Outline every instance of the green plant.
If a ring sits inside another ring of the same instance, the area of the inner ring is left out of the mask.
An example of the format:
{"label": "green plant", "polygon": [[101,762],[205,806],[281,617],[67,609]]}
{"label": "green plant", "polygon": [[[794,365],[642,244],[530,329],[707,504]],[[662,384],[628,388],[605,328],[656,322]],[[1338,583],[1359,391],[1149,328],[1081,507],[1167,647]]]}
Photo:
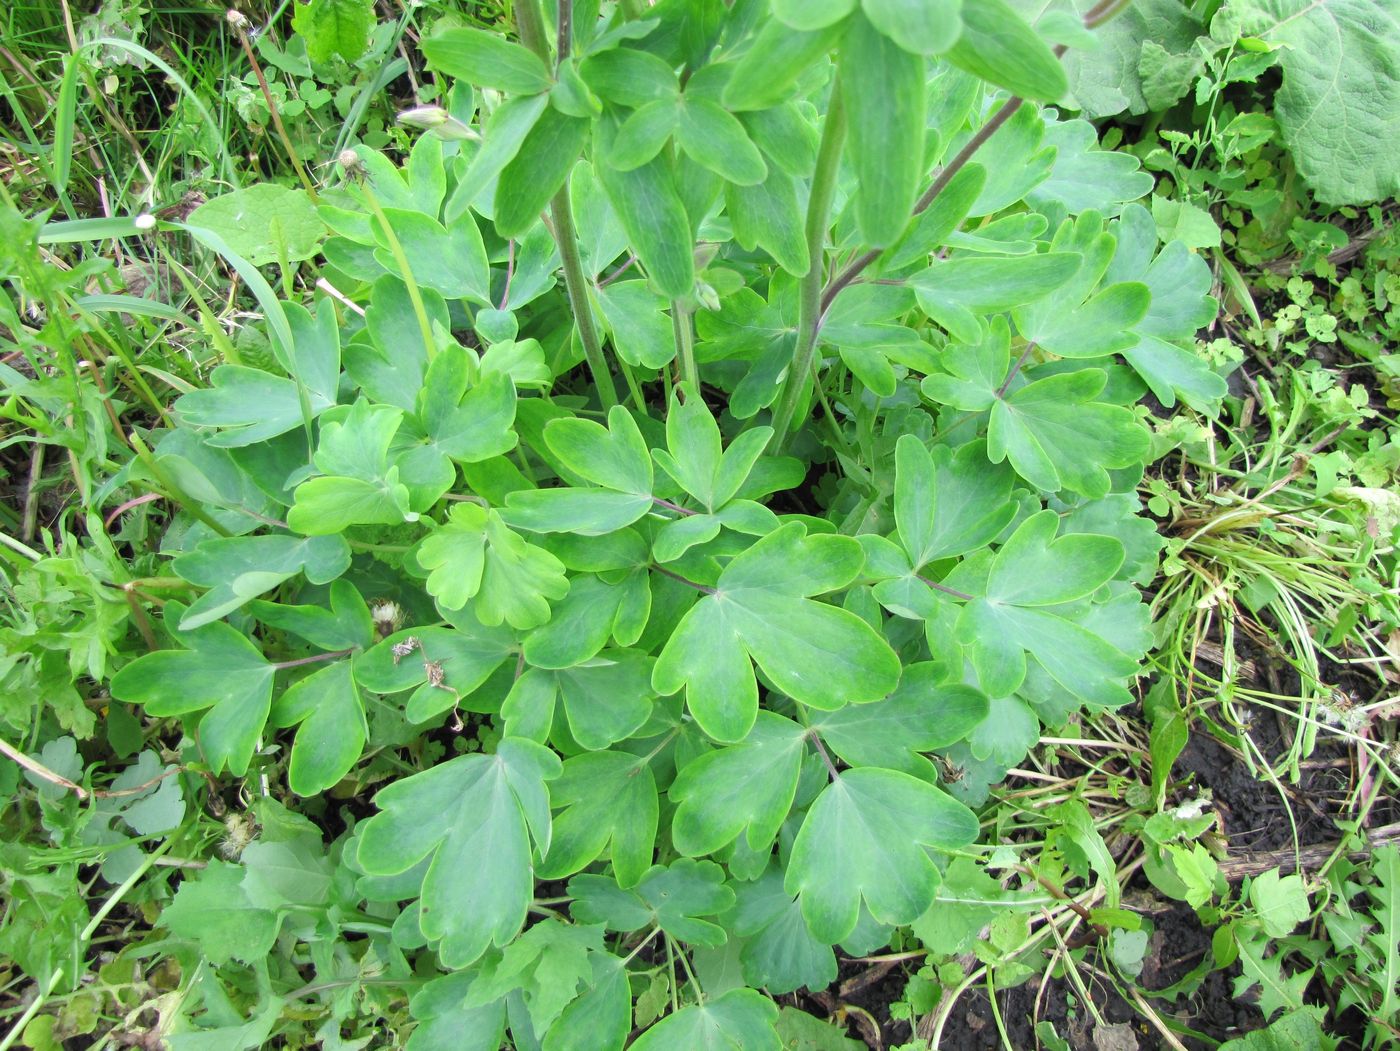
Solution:
{"label": "green plant", "polygon": [[[942,957],[908,998],[1026,979],[1063,919],[1088,922],[1126,973],[1146,946],[1096,817],[1072,791],[1026,823],[1040,849],[998,841],[1015,823],[984,803],[1051,728],[1124,707],[1152,637],[1141,596],[1161,546],[1136,494],[1154,447],[1142,398],[1215,412],[1227,386],[1193,341],[1215,314],[1208,264],[1178,239],[1190,219],[1136,203],[1154,188],[1131,155],[1098,148],[1094,127],[1044,107],[1065,95],[1060,55],[1110,16],[1115,4],[1029,22],[1004,3],[697,3],[541,6],[515,4],[519,43],[482,28],[451,27],[424,40],[437,108],[402,163],[363,144],[305,175],[305,189],[259,184],[217,198],[182,222],[110,227],[126,244],[208,252],[239,275],[266,321],[231,339],[189,282],[209,343],[173,404],[126,423],[132,454],[102,477],[94,502],[125,515],[121,542],[141,568],[118,584],[122,618],[79,707],[110,703],[185,770],[187,790],[242,779],[260,832],[236,809],[233,856],[132,891],[160,925],[130,956],[165,955],[180,967],[159,1025],[176,1046],[304,1046],[391,1019],[410,1047],[576,1047],[661,1047],[777,1044],[786,1023],[768,996],[831,984],[840,950],[861,957],[891,942]],[[77,365],[73,341],[29,338],[22,347],[37,374]],[[21,961],[48,996],[76,996],[81,967]],[[79,755],[35,759],[64,786],[92,779]],[[29,235],[59,243],[82,230],[54,222]],[[44,406],[54,437],[74,402]],[[86,391],[103,435],[111,400]],[[292,79],[297,53],[262,56]],[[376,812],[342,806],[373,789]],[[1067,898],[1074,882],[1090,887],[1089,907]]]}

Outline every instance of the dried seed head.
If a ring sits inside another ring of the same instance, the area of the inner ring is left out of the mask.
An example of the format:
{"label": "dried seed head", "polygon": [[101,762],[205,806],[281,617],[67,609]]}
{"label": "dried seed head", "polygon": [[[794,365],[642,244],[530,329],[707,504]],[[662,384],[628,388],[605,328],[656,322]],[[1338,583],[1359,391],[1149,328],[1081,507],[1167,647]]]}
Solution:
{"label": "dried seed head", "polygon": [[389,600],[378,600],[371,604],[371,614],[377,636],[382,639],[391,635],[403,625],[404,617],[404,610],[396,603]]}
{"label": "dried seed head", "polygon": [[225,819],[225,835],[219,846],[220,853],[229,860],[236,860],[256,836],[257,826],[256,819],[250,814],[244,813],[230,813]]}
{"label": "dried seed head", "polygon": [[357,153],[352,149],[343,149],[338,155],[336,159],[338,164],[348,173],[357,171],[361,165],[361,161]]}
{"label": "dried seed head", "polygon": [[226,21],[236,30],[240,31],[246,28],[249,23],[249,19],[242,13],[235,9],[229,9],[226,13]]}

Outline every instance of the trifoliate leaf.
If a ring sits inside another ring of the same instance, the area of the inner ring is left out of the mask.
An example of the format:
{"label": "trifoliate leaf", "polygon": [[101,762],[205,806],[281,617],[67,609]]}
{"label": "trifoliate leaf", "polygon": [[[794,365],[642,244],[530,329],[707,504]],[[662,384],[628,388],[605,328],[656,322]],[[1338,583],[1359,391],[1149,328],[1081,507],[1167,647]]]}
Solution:
{"label": "trifoliate leaf", "polygon": [[843,772],[826,787],[808,812],[794,844],[785,880],[785,890],[800,897],[802,913],[815,938],[832,945],[843,940],[856,928],[862,900],[877,921],[906,925],[919,917],[933,901],[941,879],[925,848],[961,849],[976,840],[979,822],[970,810],[926,782],[889,769],[863,768]]}
{"label": "trifoliate leaf", "polygon": [[363,702],[352,675],[351,661],[339,661],[317,671],[293,685],[275,702],[269,718],[271,725],[284,726],[300,724],[292,749],[288,770],[288,785],[298,795],[311,796],[329,789],[341,780],[360,757],[369,732]]}
{"label": "trifoliate leaf", "polygon": [[[268,715],[275,668],[248,638],[226,623],[216,621],[180,636],[190,649],[156,651],[137,658],[114,675],[110,683],[113,697],[143,705],[149,715],[157,717],[180,715],[210,709],[200,722],[198,737],[201,751],[215,774],[226,768],[237,777],[245,773]],[[179,604],[167,604],[167,615],[179,612]]]}
{"label": "trifoliate leaf", "polygon": [[359,837],[358,864],[369,875],[390,875],[407,870],[424,857],[432,857],[422,888],[417,920],[424,936],[438,945],[439,958],[454,969],[471,964],[491,945],[505,946],[521,931],[533,889],[532,839],[539,853],[548,851],[551,827],[546,782],[560,775],[559,757],[535,743],[506,737],[493,755],[468,754],[398,781],[379,791],[374,799],[381,812],[365,822]]}
{"label": "trifoliate leaf", "polygon": [[797,900],[783,888],[783,873],[779,867],[769,867],[757,881],[737,885],[738,907],[734,922],[734,930],[744,941],[741,956],[745,978],[754,988],[763,988],[773,995],[781,995],[804,987],[814,989],[825,988],[835,980],[837,972],[836,958],[831,946],[814,938],[803,917]]}
{"label": "trifoliate leaf", "polygon": [[210,589],[186,609],[179,626],[187,631],[219,619],[302,571],[312,583],[326,583],[342,574],[350,565],[350,549],[342,536],[321,536],[304,539],[287,535],[261,535],[208,539],[173,561],[171,569],[183,579]]}
{"label": "trifoliate leaf", "polygon": [[886,699],[865,705],[850,705],[833,712],[817,713],[809,725],[834,752],[850,765],[887,767],[919,776],[928,765],[916,755],[945,747],[965,737],[986,716],[989,702],[979,690],[960,684],[939,682],[938,670],[931,662],[906,666],[899,687]]}
{"label": "trifoliate leaf", "polygon": [[724,928],[700,917],[720,915],[734,905],[734,893],[723,882],[723,869],[711,862],[682,858],[666,866],[653,866],[631,890],[623,890],[612,877],[592,875],[575,876],[568,884],[568,893],[575,899],[570,909],[575,919],[585,923],[605,923],[610,930],[633,931],[655,924],[678,940],[700,945],[719,946],[727,940]]}
{"label": "trifoliate leaf", "polygon": [[597,289],[598,302],[604,319],[611,330],[613,345],[619,356],[630,365],[653,369],[663,368],[675,357],[676,348],[671,317],[664,311],[669,301],[652,290],[646,281],[623,281],[605,285]]}
{"label": "trifoliate leaf", "polygon": [[735,497],[748,478],[772,434],[771,427],[755,427],[743,432],[724,450],[718,425],[702,398],[693,394],[683,402],[676,398],[672,399],[666,420],[667,450],[654,450],[651,455],[672,479],[711,512],[717,511]]}
{"label": "trifoliate leaf", "polygon": [[880,32],[863,13],[858,13],[846,23],[840,50],[840,83],[847,124],[847,156],[856,174],[855,217],[865,244],[881,247],[894,243],[909,223],[924,170],[924,147],[926,91],[924,60]]}
{"label": "trifoliate leaf", "polygon": [[555,816],[550,850],[539,868],[540,879],[558,879],[577,873],[608,851],[616,881],[622,888],[634,887],[651,864],[658,823],[658,793],[649,764],[632,754],[607,751],[580,754],[565,761],[561,777],[551,785],[551,805],[563,809]]}
{"label": "trifoliate leaf", "polygon": [[448,611],[461,609],[469,602],[483,625],[497,625],[505,621],[517,628],[528,629],[544,623],[550,618],[550,602],[567,594],[568,584],[563,565],[552,554],[528,542],[507,526],[498,512],[470,503],[457,503],[451,510],[449,521],[419,545],[417,559],[430,573],[426,587]]}
{"label": "trifoliate leaf", "polygon": [[758,706],[757,684],[749,660],[755,661],[778,689],[804,704],[828,710],[885,696],[898,683],[899,661],[882,638],[865,622],[849,611],[809,600],[811,596],[843,587],[852,581],[864,562],[859,543],[851,538],[831,535],[807,536],[801,523],[791,523],[770,534],[733,560],[720,575],[717,585],[686,614],[658,657],[652,685],[665,696],[686,687],[687,702],[700,727],[720,741],[741,741],[753,726]]}
{"label": "trifoliate leaf", "polygon": [[672,824],[672,843],[683,855],[696,856],[717,852],[746,830],[749,847],[760,852],[771,844],[792,807],[806,745],[806,731],[800,725],[773,713],[759,712],[754,726],[739,744],[705,753],[682,767],[667,796],[678,805]]}
{"label": "trifoliate leaf", "polygon": [[505,660],[518,654],[518,643],[513,632],[501,626],[486,627],[469,614],[453,615],[454,627],[434,626],[404,629],[384,639],[354,661],[354,678],[363,689],[380,694],[394,694],[415,688],[404,709],[409,722],[422,722],[450,708],[481,686]]}
{"label": "trifoliate leaf", "polygon": [[501,709],[507,732],[540,741],[559,736],[560,721],[556,713],[556,702],[561,702],[563,715],[567,720],[569,735],[582,746],[596,751],[629,737],[643,725],[652,710],[653,695],[649,687],[653,658],[637,651],[613,650],[574,667],[557,670],[529,668],[515,682]]}
{"label": "trifoliate leaf", "polygon": [[1007,467],[987,463],[984,446],[975,442],[963,445],[955,452],[942,445],[930,452],[923,442],[912,435],[903,435],[897,444],[894,509],[897,533],[915,571],[930,562],[980,549],[998,536],[1014,517],[1015,510],[1010,498],[1013,478]]}
{"label": "trifoliate leaf", "polygon": [[942,261],[910,278],[921,308],[937,323],[963,343],[978,343],[982,334],[976,317],[1001,312],[1048,295],[1070,279],[1079,269],[1080,259],[1072,253],[1051,253],[1018,257],[962,258]]}
{"label": "trifoliate leaf", "polygon": [[1107,384],[1107,373],[1097,369],[1084,369],[1039,379],[994,402],[988,432],[988,454],[995,464],[1008,459],[1019,475],[1043,491],[1054,493],[1066,488],[1096,499],[1107,494],[1111,483],[1107,470],[1140,463],[1148,451],[1149,434],[1129,409],[1095,400]]}
{"label": "trifoliate leaf", "polygon": [[651,498],[653,474],[648,448],[635,421],[629,412],[620,406],[614,406],[609,412],[607,429],[595,422],[575,417],[553,420],[544,429],[545,442],[563,465],[588,481],[611,490]]}
{"label": "trifoliate leaf", "polygon": [[632,1045],[632,1051],[671,1051],[682,1047],[690,1051],[781,1051],[781,1045],[774,1027],[779,1011],[770,999],[751,989],[732,989],[721,996],[699,1004],[688,1006],[668,1016],[648,1030]]}
{"label": "trifoliate leaf", "polygon": [[1109,707],[1125,703],[1130,697],[1119,682],[1136,671],[1136,662],[1121,650],[1074,620],[1075,607],[1060,605],[1085,598],[1114,577],[1123,559],[1122,545],[1114,538],[1075,533],[1055,539],[1059,515],[1045,510],[1026,520],[996,555],[988,572],[985,597],[968,603],[959,618],[957,631],[985,691],[995,697],[1009,696],[1024,680],[1024,651],[1028,651],[1062,687],[1081,699]]}

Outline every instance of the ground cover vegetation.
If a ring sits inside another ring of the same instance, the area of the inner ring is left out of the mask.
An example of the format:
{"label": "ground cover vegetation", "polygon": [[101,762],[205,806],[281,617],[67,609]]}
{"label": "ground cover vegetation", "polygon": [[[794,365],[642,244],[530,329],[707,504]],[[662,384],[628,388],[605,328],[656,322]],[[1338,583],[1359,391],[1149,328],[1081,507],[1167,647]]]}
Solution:
{"label": "ground cover vegetation", "polygon": [[10,6],[0,46],[0,485],[0,1048],[659,1049],[1390,1047],[1400,1031],[1400,823],[1396,726],[1400,240],[1391,229],[1400,105],[1400,14],[1391,0],[657,0],[379,4],[337,0],[227,10],[107,0],[94,8]]}

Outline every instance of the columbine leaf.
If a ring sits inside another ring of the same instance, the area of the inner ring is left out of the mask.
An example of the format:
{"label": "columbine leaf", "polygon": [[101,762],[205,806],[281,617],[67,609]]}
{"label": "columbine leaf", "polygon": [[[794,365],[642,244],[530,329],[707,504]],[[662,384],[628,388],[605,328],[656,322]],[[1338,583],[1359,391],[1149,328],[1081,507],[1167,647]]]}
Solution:
{"label": "columbine leaf", "polygon": [[475,369],[463,347],[452,345],[441,350],[428,368],[423,388],[418,397],[418,418],[423,430],[422,444],[441,456],[465,463],[479,462],[508,452],[515,447],[517,440],[513,427],[516,410],[516,393],[509,374],[481,369],[474,382],[469,377]]}
{"label": "columbine leaf", "polygon": [[[210,709],[200,722],[198,737],[201,749],[214,774],[226,768],[237,777],[245,773],[268,715],[275,668],[243,634],[224,622],[214,622],[180,636],[191,648],[151,652],[126,665],[110,680],[113,697],[142,705],[151,717],[179,715]],[[166,605],[167,615],[181,612],[177,603]]]}
{"label": "columbine leaf", "polygon": [[469,602],[484,625],[498,625],[504,620],[520,630],[539,626],[550,618],[550,602],[567,595],[568,585],[563,566],[553,555],[523,539],[506,525],[499,513],[471,503],[458,503],[452,507],[449,522],[420,544],[417,555],[419,563],[430,572],[426,588],[448,610],[460,610]]}
{"label": "columbine leaf", "polygon": [[635,421],[629,412],[620,406],[614,406],[609,412],[607,429],[595,422],[575,417],[553,420],[544,429],[545,442],[565,467],[589,481],[615,491],[651,498],[653,475],[648,448]]}
{"label": "columbine leaf", "polygon": [[741,743],[701,755],[682,767],[667,794],[678,806],[672,822],[672,842],[680,853],[693,857],[717,852],[746,830],[748,847],[761,852],[771,845],[792,807],[806,745],[806,731],[799,725],[774,713],[760,712],[752,729]]}
{"label": "columbine leaf", "polygon": [[805,275],[810,268],[810,256],[803,230],[803,212],[799,202],[796,182],[792,175],[775,165],[770,166],[767,177],[762,183],[752,186],[726,185],[726,210],[733,225],[735,242],[747,250],[761,248],[769,253],[780,267],[796,278]]}
{"label": "columbine leaf", "polygon": [[616,881],[622,888],[634,887],[651,864],[658,823],[658,794],[649,764],[629,753],[602,751],[573,756],[564,763],[561,777],[551,785],[551,805],[564,809],[555,817],[550,850],[539,868],[539,878],[555,880],[577,873],[608,851]]}
{"label": "columbine leaf", "polygon": [[670,1051],[681,1047],[691,1051],[781,1051],[781,1045],[774,1027],[779,1011],[770,999],[751,989],[732,989],[721,996],[697,1005],[688,1006],[662,1020],[642,1035],[632,1046],[632,1051]]}
{"label": "columbine leaf", "polygon": [[[673,165],[663,156],[630,171],[619,171],[605,161],[595,164],[595,173],[631,244],[659,293],[671,298],[689,295],[694,285],[694,264],[692,231],[685,206],[677,190]],[[608,157],[612,144],[612,129],[600,122],[594,149],[594,156]]]}
{"label": "columbine leaf", "polygon": [[960,258],[941,262],[911,277],[921,308],[936,322],[963,343],[975,343],[982,337],[976,316],[1001,312],[1048,295],[1070,279],[1079,270],[1080,258],[1072,253],[1051,253],[1019,257],[987,258]]}
{"label": "columbine leaf", "polygon": [[567,718],[569,734],[583,747],[597,750],[627,738],[642,726],[651,712],[653,698],[648,686],[653,659],[637,651],[610,651],[577,667],[554,671],[531,667],[517,679],[501,708],[507,731],[543,742],[559,730],[555,702],[562,702],[562,714]]}
{"label": "columbine leaf", "polygon": [[811,32],[793,31],[775,19],[764,23],[751,45],[738,61],[722,96],[723,104],[732,111],[762,110],[783,102],[798,78],[810,67],[825,56],[841,37],[842,25],[838,22]]}
{"label": "columbine leaf", "polygon": [[591,956],[592,974],[591,987],[587,989],[565,1009],[558,1020],[545,1036],[542,1047],[543,1051],[621,1051],[632,1027],[632,997],[625,967],[618,957],[596,953]]}
{"label": "columbine leaf", "polygon": [[424,722],[461,701],[483,684],[500,665],[517,654],[518,644],[513,632],[503,627],[486,627],[469,614],[453,616],[455,627],[437,626],[404,629],[388,636],[354,661],[355,680],[363,689],[384,695],[414,690],[405,706],[405,715],[411,723]]}
{"label": "columbine leaf", "polygon": [[504,1034],[506,1015],[504,1001],[498,1001],[480,1006],[467,1006],[467,996],[477,977],[476,971],[447,974],[430,981],[415,993],[410,1002],[411,1015],[418,1023],[409,1038],[407,1051],[498,1051]]}
{"label": "columbine leaf", "polygon": [[1048,102],[1057,101],[1068,89],[1067,77],[1058,58],[1028,23],[1004,0],[976,0],[963,6],[963,30],[957,42],[947,53],[946,58],[957,67],[1007,89],[1016,95]]}
{"label": "columbine leaf", "polygon": [[1107,374],[1096,368],[1050,376],[1033,382],[994,403],[988,431],[988,453],[994,464],[1007,459],[1021,476],[1043,491],[1054,493],[1066,488],[1095,499],[1106,495],[1111,485],[1107,470],[1141,462],[1148,449],[1149,435],[1131,410],[1095,400],[1107,384]]}
{"label": "columbine leaf", "polygon": [[312,583],[325,583],[337,577],[350,567],[350,549],[341,536],[302,538],[285,535],[215,538],[201,542],[195,549],[176,558],[171,567],[182,578],[209,590],[186,609],[180,621],[180,629],[188,631],[223,617],[263,593],[303,571]]}
{"label": "columbine leaf", "polygon": [[591,982],[593,971],[591,956],[603,954],[602,927],[573,925],[546,917],[505,947],[500,959],[487,961],[467,994],[467,1006],[483,1006],[502,1000],[514,993],[519,995],[527,1010],[531,1026],[537,1033],[547,1030],[579,992],[580,985]]}
{"label": "columbine leaf", "polygon": [[553,79],[540,58],[524,46],[507,40],[499,33],[468,27],[445,29],[424,39],[421,46],[425,57],[440,72],[476,85],[519,94],[535,94],[549,90]]}
{"label": "columbine leaf", "polygon": [[[174,405],[183,421],[193,426],[220,428],[218,432],[204,438],[211,445],[224,448],[237,448],[265,441],[303,425],[302,401],[295,381],[239,365],[219,365],[211,375],[212,386],[185,394]],[[331,407],[332,401],[313,391],[309,395],[309,409],[313,417]]]}
{"label": "columbine leaf", "polygon": [[589,135],[590,121],[567,115],[552,107],[541,114],[527,133],[518,151],[501,171],[494,200],[495,222],[498,234],[505,237],[520,237],[534,225],[573,167]]}
{"label": "columbine leaf", "polygon": [[538,852],[548,851],[550,836],[549,800],[545,782],[559,776],[562,764],[552,752],[532,742],[506,738],[494,755],[468,754],[396,782],[379,791],[374,799],[381,812],[368,820],[360,831],[358,864],[369,875],[391,875],[405,871],[427,856],[432,858],[423,882],[417,920],[424,936],[436,943],[443,964],[457,969],[473,962],[492,945],[506,946],[522,929],[533,888],[532,839]]}
{"label": "columbine leaf", "polygon": [[272,708],[268,722],[276,727],[300,724],[292,749],[288,770],[288,784],[296,794],[306,797],[328,790],[344,777],[361,755],[368,733],[363,701],[356,686],[350,661],[339,661],[313,673],[286,690]]}
{"label": "columbine leaf", "polygon": [[660,654],[653,675],[653,686],[664,696],[685,687],[690,710],[703,730],[719,741],[742,741],[754,724],[759,699],[750,660],[756,661],[778,688],[800,702],[826,710],[881,698],[897,685],[899,661],[882,638],[860,618],[846,610],[811,601],[810,596],[844,587],[857,575],[864,560],[858,542],[851,538],[830,535],[807,537],[803,525],[794,522],[775,531],[734,559],[723,571],[714,590],[688,611]]}
{"label": "columbine leaf", "polygon": [[1062,687],[1081,699],[1104,706],[1118,706],[1131,698],[1120,681],[1136,671],[1136,661],[1094,631],[1076,622],[1074,607],[1059,606],[1091,594],[1114,576],[1124,557],[1121,544],[1113,538],[1077,533],[1055,539],[1058,517],[1053,511],[1044,511],[1026,520],[996,555],[988,572],[985,598],[968,603],[959,617],[957,631],[987,693],[1005,698],[1019,687],[1025,675],[1024,651],[1028,651]]}
{"label": "columbine leaf", "polygon": [[734,922],[735,931],[744,941],[741,957],[745,977],[752,986],[766,989],[770,994],[779,995],[805,987],[814,989],[827,987],[835,980],[837,972],[835,955],[829,945],[814,938],[802,916],[798,901],[783,888],[782,869],[770,867],[758,880],[738,886],[738,908]]}
{"label": "columbine leaf", "polygon": [[667,417],[666,428],[668,450],[653,450],[653,457],[672,479],[711,512],[717,511],[735,497],[749,476],[772,434],[770,427],[756,427],[743,432],[721,453],[722,443],[718,425],[701,397],[691,394],[684,403],[673,397]]}
{"label": "columbine leaf", "polygon": [[893,243],[909,222],[924,167],[925,98],[926,94],[924,61],[877,30],[863,14],[850,19],[841,42],[840,81],[848,125],[847,154],[856,172],[858,191],[855,198],[856,217],[864,242],[877,247]]}
{"label": "columbine leaf", "polygon": [[927,764],[916,755],[948,746],[964,738],[987,715],[988,699],[978,690],[962,684],[941,682],[937,667],[930,663],[907,665],[898,688],[886,699],[867,705],[851,705],[833,712],[817,713],[810,726],[835,753],[851,766],[873,766],[901,770],[916,776],[927,773]]}
{"label": "columbine leaf", "polygon": [[815,937],[831,945],[842,941],[856,929],[862,900],[874,918],[882,923],[907,924],[918,918],[934,901],[940,881],[938,871],[924,848],[961,849],[976,840],[979,822],[970,810],[926,782],[893,770],[865,768],[845,771],[824,789],[809,811],[794,844],[785,880],[785,890],[800,897],[802,913]]}
{"label": "columbine leaf", "polygon": [[723,928],[699,917],[720,915],[734,905],[734,894],[723,882],[723,870],[715,863],[682,858],[666,866],[652,866],[632,890],[623,890],[613,878],[593,875],[576,876],[569,882],[568,893],[575,899],[570,909],[575,919],[587,923],[605,923],[610,930],[631,931],[654,924],[681,941],[702,945],[716,946],[724,944],[727,938]]}
{"label": "columbine leaf", "polygon": [[752,186],[763,182],[767,174],[767,167],[762,156],[749,138],[742,124],[730,113],[713,101],[687,98],[680,110],[677,128],[677,140],[683,151],[698,164],[713,171],[732,184]]}
{"label": "columbine leaf", "polygon": [[897,444],[894,507],[897,531],[914,571],[930,562],[975,551],[996,538],[1015,516],[1015,504],[1011,501],[1012,473],[1004,466],[987,464],[984,446],[976,442],[963,445],[955,452],[941,445],[932,452],[914,435],[903,435]]}
{"label": "columbine leaf", "polygon": [[960,16],[963,6],[962,0],[861,0],[864,12],[874,26],[901,47],[917,54],[932,55],[946,51],[954,44],[961,32]]}

